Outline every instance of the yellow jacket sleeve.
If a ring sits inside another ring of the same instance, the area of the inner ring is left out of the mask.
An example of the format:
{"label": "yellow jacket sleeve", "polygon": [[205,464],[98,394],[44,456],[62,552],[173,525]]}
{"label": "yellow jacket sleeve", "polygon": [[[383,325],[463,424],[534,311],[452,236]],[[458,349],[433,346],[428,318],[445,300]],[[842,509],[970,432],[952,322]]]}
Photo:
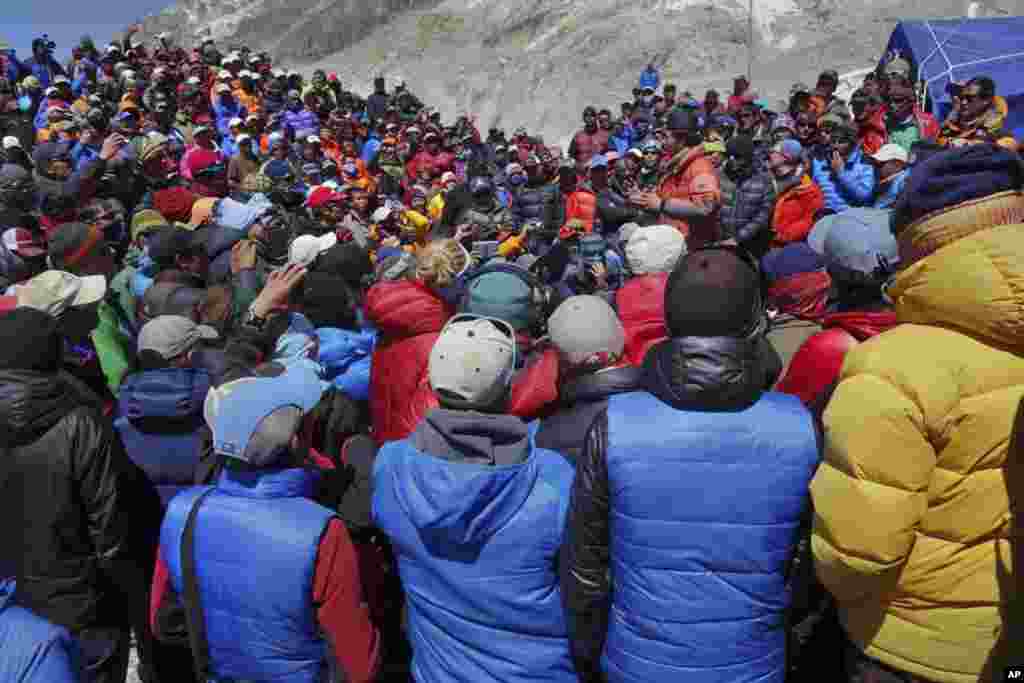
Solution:
{"label": "yellow jacket sleeve", "polygon": [[926,435],[925,418],[919,406],[889,378],[852,368],[848,357],[842,378],[825,412],[825,456],[811,484],[815,514],[812,544],[819,579],[840,602],[882,599],[895,586],[902,567],[914,545],[916,529],[927,510],[927,491],[936,460],[935,452]]}
{"label": "yellow jacket sleeve", "polygon": [[523,239],[517,234],[510,237],[503,241],[498,247],[497,252],[499,256],[508,258],[517,254],[522,250]]}

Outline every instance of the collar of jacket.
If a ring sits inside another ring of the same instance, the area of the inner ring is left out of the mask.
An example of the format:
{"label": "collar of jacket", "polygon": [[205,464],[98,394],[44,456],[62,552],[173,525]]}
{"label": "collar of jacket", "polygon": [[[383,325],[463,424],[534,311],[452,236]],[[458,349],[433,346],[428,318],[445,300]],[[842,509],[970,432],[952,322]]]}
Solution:
{"label": "collar of jacket", "polygon": [[641,387],[644,373],[641,368],[630,366],[623,366],[604,369],[574,378],[562,384],[560,392],[560,399],[563,404],[570,405],[580,401],[596,401],[615,394],[631,392],[637,390]]}
{"label": "collar of jacket", "polygon": [[317,472],[310,468],[260,469],[253,470],[224,468],[217,482],[217,489],[234,496],[263,499],[312,497],[318,477]]}
{"label": "collar of jacket", "polygon": [[759,338],[703,337],[680,337],[667,340],[653,347],[646,355],[643,366],[643,387],[662,401],[677,409],[716,412],[745,410],[754,404],[764,392],[766,371]]}

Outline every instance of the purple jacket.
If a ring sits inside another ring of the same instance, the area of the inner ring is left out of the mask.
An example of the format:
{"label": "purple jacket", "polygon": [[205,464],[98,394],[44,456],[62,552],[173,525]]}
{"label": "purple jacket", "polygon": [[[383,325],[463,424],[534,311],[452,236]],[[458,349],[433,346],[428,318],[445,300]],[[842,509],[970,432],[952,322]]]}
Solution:
{"label": "purple jacket", "polygon": [[320,125],[319,119],[315,112],[305,108],[296,111],[288,109],[283,112],[283,121],[284,125],[290,127],[296,134],[297,139],[300,135],[319,135]]}

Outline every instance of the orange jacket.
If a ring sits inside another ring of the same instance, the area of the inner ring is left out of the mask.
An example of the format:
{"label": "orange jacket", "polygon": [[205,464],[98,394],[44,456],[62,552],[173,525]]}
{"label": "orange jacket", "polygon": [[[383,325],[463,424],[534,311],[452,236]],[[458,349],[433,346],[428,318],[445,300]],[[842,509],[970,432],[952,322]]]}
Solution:
{"label": "orange jacket", "polygon": [[805,239],[813,226],[816,213],[825,207],[824,197],[821,189],[805,174],[797,184],[785,190],[777,197],[773,211],[772,225],[775,235],[773,241],[773,246],[780,246]]}
{"label": "orange jacket", "polygon": [[567,224],[574,219],[583,222],[585,233],[592,233],[596,211],[596,196],[589,188],[581,187],[566,197],[565,220],[562,232],[565,233]]}
{"label": "orange jacket", "polygon": [[721,192],[718,174],[710,157],[704,155],[703,146],[697,146],[680,153],[669,162],[670,170],[663,178],[658,187],[657,193],[661,199],[678,199],[701,205],[711,205],[714,209],[707,218],[689,220],[669,219],[665,221],[675,226],[686,237],[690,248],[697,248],[715,240],[717,229],[719,208],[721,203]]}

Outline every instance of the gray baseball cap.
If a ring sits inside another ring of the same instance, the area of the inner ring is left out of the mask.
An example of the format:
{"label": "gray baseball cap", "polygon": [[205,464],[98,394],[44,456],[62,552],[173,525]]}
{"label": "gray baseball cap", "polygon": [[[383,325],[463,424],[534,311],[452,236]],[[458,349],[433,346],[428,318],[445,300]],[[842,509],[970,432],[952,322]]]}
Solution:
{"label": "gray baseball cap", "polygon": [[484,410],[496,406],[509,388],[516,361],[516,348],[513,328],[507,322],[492,318],[469,315],[458,315],[451,319],[440,334],[431,351],[428,368],[430,384],[444,405],[463,410]]}
{"label": "gray baseball cap", "polygon": [[616,313],[608,303],[601,297],[589,295],[581,295],[568,298],[557,307],[550,317],[548,323],[548,331],[552,342],[571,364],[585,363],[596,354],[604,353],[617,356],[623,352],[625,340],[624,328]]}
{"label": "gray baseball cap", "polygon": [[217,331],[212,327],[197,324],[189,318],[175,315],[162,315],[145,324],[141,329],[138,340],[138,352],[149,350],[157,353],[166,360],[177,358],[189,352],[202,340],[213,340],[219,337]]}
{"label": "gray baseball cap", "polygon": [[843,212],[825,217],[818,221],[807,238],[808,246],[823,257],[827,265],[837,265],[847,269],[869,275],[880,269],[889,270],[900,262],[898,244],[890,228],[891,211],[871,208],[854,208]]}

